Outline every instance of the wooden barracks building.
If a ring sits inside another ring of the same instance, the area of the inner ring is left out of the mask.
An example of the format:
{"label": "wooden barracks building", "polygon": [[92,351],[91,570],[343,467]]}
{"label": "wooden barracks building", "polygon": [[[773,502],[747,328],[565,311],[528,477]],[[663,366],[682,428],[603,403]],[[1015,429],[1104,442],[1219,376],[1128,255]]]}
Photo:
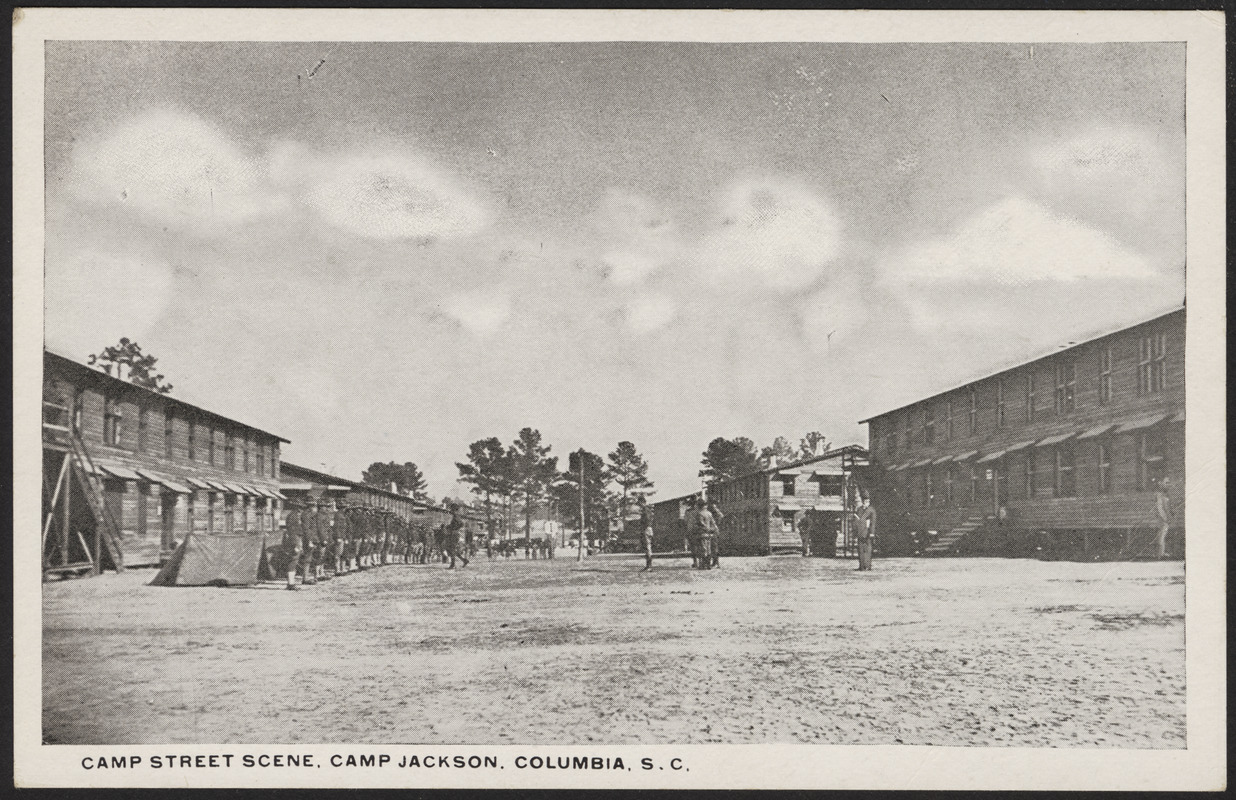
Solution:
{"label": "wooden barracks building", "polygon": [[[723,555],[769,555],[780,552],[801,552],[804,524],[809,533],[812,554],[832,555],[839,536],[846,540],[849,515],[853,511],[858,474],[867,464],[867,451],[859,445],[846,445],[808,458],[770,467],[732,480],[712,484],[706,491],[708,497],[724,515],[720,528],[719,544]],[[686,501],[700,495],[696,494],[660,501],[651,505],[655,535],[655,547],[660,551],[684,549]]]}
{"label": "wooden barracks building", "polygon": [[908,537],[923,542],[927,554],[974,553],[1123,559],[1153,553],[1156,487],[1167,477],[1174,522],[1168,551],[1177,557],[1183,553],[1185,418],[1185,308],[1081,343],[867,419],[873,496],[884,544],[894,549]]}
{"label": "wooden barracks building", "polygon": [[280,447],[287,439],[182,401],[138,386],[45,350],[43,382],[43,569],[45,575],[158,564],[170,556],[189,531],[199,534],[271,534],[277,530],[282,511]]}

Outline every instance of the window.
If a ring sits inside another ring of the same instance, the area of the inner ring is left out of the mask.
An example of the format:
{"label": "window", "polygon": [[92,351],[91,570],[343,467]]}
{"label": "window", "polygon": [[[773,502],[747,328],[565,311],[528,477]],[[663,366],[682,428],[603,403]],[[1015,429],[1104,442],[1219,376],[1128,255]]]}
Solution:
{"label": "window", "polygon": [[1026,422],[1032,422],[1034,418],[1035,406],[1035,396],[1036,390],[1034,373],[1026,373],[1025,380],[1025,395],[1026,417]]}
{"label": "window", "polygon": [[1058,415],[1072,412],[1075,407],[1075,393],[1076,375],[1075,364],[1071,362],[1063,362],[1055,364],[1055,411]]}
{"label": "window", "polygon": [[933,444],[934,440],[935,421],[934,420],[934,409],[930,402],[922,408],[923,426],[923,440],[925,444]]}
{"label": "window", "polygon": [[948,464],[945,475],[945,503],[951,505],[954,499],[955,468],[953,464]]}
{"label": "window", "polygon": [[818,475],[813,477],[818,484],[820,496],[824,496],[841,497],[844,489],[844,478],[840,475]]}
{"label": "window", "polygon": [[165,413],[164,438],[164,454],[165,458],[172,459],[174,452],[174,440],[173,436],[174,428],[174,409],[168,408]]}
{"label": "window", "polygon": [[1005,408],[1005,380],[1002,378],[997,381],[996,421],[997,428],[1004,428],[1006,423]]}
{"label": "window", "polygon": [[781,521],[781,527],[783,532],[794,532],[794,512],[790,511],[785,511],[780,513]]}
{"label": "window", "polygon": [[208,427],[207,430],[208,440],[207,459],[207,463],[214,467],[216,460],[216,439],[213,427]]}
{"label": "window", "polygon": [[120,403],[118,399],[111,397],[106,397],[104,405],[104,444],[115,446],[120,446],[123,421]]}
{"label": "window", "polygon": [[265,476],[265,444],[258,444],[256,451],[256,471],[259,476]]}
{"label": "window", "polygon": [[225,468],[231,470],[236,470],[236,464],[234,439],[231,435],[224,433],[224,446]]}
{"label": "window", "polygon": [[232,534],[234,527],[235,495],[228,494],[224,496],[224,523],[223,534]]}
{"label": "window", "polygon": [[1165,366],[1166,334],[1159,333],[1144,337],[1140,340],[1139,351],[1138,390],[1139,394],[1156,393],[1165,387]]}
{"label": "window", "polygon": [[1054,491],[1056,497],[1073,497],[1076,493],[1076,484],[1074,466],[1074,455],[1072,447],[1068,446],[1055,447],[1054,460]]}
{"label": "window", "polygon": [[1144,491],[1154,490],[1164,475],[1164,459],[1162,439],[1158,431],[1152,430],[1142,433],[1139,437],[1138,447],[1139,461],[1139,470],[1138,489]]}
{"label": "window", "polygon": [[782,480],[783,490],[782,494],[785,496],[791,496],[795,495],[795,476],[791,475],[787,476],[782,476],[778,479]]}
{"label": "window", "polygon": [[895,458],[897,450],[897,433],[894,431],[890,431],[886,436],[886,453],[890,459]]}
{"label": "window", "polygon": [[973,504],[977,501],[980,470],[978,466],[971,464],[970,470],[969,502]]}
{"label": "window", "polygon": [[1166,362],[1165,358],[1166,342],[1166,334],[1155,335],[1152,357],[1152,391],[1160,391],[1165,388],[1166,378]]}
{"label": "window", "polygon": [[207,495],[207,504],[206,533],[215,533],[215,493],[210,491]]}
{"label": "window", "polygon": [[250,441],[246,438],[243,442],[243,470],[246,474],[250,472]]}
{"label": "window", "polygon": [[969,399],[968,420],[969,434],[974,435],[977,431],[977,394],[976,387],[971,386],[968,391]]}
{"label": "window", "polygon": [[74,390],[71,408],[70,424],[73,431],[80,435],[82,431],[82,427],[84,404],[84,393],[80,390]]}
{"label": "window", "polygon": [[1099,402],[1105,404],[1112,400],[1112,351],[1111,347],[1106,347],[1100,353],[1099,386]]}
{"label": "window", "polygon": [[1035,449],[1031,448],[1026,451],[1025,462],[1025,469],[1024,492],[1026,500],[1034,498],[1036,489],[1036,480],[1035,476],[1036,468]]}
{"label": "window", "polygon": [[1097,446],[1097,489],[1099,494],[1108,494],[1111,490],[1111,473],[1110,450],[1107,444],[1100,442]]}
{"label": "window", "polygon": [[145,452],[148,445],[148,435],[149,409],[144,405],[139,408],[138,417],[138,437],[137,448],[139,452]]}
{"label": "window", "polygon": [[945,420],[944,433],[946,442],[950,440],[955,436],[953,417],[953,399],[949,398],[946,403],[945,408]]}

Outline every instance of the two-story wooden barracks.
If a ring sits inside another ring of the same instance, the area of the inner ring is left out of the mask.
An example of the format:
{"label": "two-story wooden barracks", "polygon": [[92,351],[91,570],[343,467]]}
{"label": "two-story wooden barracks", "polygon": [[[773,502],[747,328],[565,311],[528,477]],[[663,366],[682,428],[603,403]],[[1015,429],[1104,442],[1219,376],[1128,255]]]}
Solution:
{"label": "two-story wooden barracks", "polygon": [[[723,555],[768,555],[780,552],[802,552],[804,525],[811,543],[811,552],[817,555],[832,555],[838,538],[845,536],[858,485],[857,473],[867,465],[866,450],[859,445],[846,445],[807,458],[769,467],[735,479],[711,484],[706,491],[707,496],[724,515],[720,525],[719,545]],[[661,501],[651,505],[656,548],[662,552],[685,548],[683,520],[688,500],[698,497],[699,493]]]}
{"label": "two-story wooden barracks", "polygon": [[[43,469],[44,491],[43,563],[45,573],[158,564],[170,555],[189,530],[197,534],[272,533],[278,529],[284,496],[280,490],[280,445],[288,439],[114,377],[45,350],[43,386]],[[100,530],[99,517],[111,521]]]}
{"label": "two-story wooden barracks", "polygon": [[[330,510],[345,505],[388,511],[408,522],[419,521],[435,527],[450,519],[445,509],[390,491],[281,461],[281,446],[287,439],[172,397],[152,391],[45,350],[43,390],[43,571],[47,575],[160,564],[168,559],[187,535],[265,536],[268,546],[276,546],[289,497],[325,502]],[[464,513],[464,525],[479,534],[483,522],[476,514]]]}
{"label": "two-story wooden barracks", "polygon": [[873,500],[889,544],[910,533],[928,538],[928,553],[980,553],[1074,557],[1135,557],[1154,552],[1150,542],[1158,525],[1155,507],[1156,488],[1167,477],[1174,522],[1169,546],[1176,557],[1183,553],[1185,481],[1185,309],[1179,309],[867,419]]}

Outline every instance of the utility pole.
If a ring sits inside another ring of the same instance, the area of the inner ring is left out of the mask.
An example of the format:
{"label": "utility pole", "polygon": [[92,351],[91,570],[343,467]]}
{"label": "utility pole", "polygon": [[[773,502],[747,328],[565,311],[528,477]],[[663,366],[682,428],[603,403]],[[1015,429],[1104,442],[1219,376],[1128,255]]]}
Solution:
{"label": "utility pole", "polygon": [[577,562],[582,562],[585,544],[585,531],[586,527],[585,518],[584,487],[584,451],[581,447],[578,454],[579,470],[579,499],[580,525],[579,548],[577,554]]}

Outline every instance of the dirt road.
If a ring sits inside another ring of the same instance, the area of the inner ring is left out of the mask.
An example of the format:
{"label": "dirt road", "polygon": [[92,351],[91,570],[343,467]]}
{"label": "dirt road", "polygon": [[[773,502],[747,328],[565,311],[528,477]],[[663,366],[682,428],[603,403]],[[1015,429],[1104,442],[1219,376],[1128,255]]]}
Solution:
{"label": "dirt road", "polygon": [[988,745],[1184,748],[1185,739],[1183,566],[1178,562],[1087,564],[994,559],[878,560],[875,571],[859,574],[851,561],[792,558],[728,559],[720,571],[692,572],[684,561],[659,561],[654,572],[640,573],[640,557],[488,561],[482,556],[465,570],[394,564],[287,593],[274,584],[250,589],[146,587],[154,572],[142,571],[44,585],[44,740],[55,743],[462,743],[497,744],[772,743]]}

